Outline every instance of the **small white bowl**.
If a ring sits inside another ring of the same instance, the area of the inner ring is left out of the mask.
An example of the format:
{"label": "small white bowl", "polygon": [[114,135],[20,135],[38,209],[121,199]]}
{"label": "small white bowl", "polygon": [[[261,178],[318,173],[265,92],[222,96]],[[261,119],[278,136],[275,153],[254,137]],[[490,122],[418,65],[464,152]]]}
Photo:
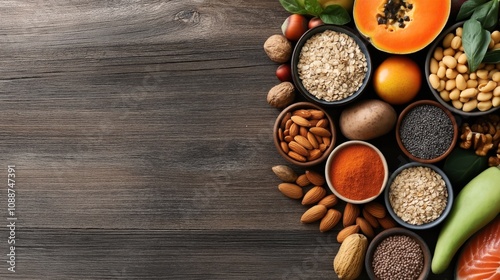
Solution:
{"label": "small white bowl", "polygon": [[[328,157],[325,168],[325,174],[327,184],[330,189],[337,197],[346,202],[357,204],[362,204],[367,203],[377,198],[384,190],[386,186],[389,172],[387,162],[384,156],[378,148],[371,144],[367,142],[358,140],[352,140],[343,143],[337,146]],[[361,145],[366,146],[370,148],[377,153],[381,160],[383,167],[384,173],[383,180],[380,186],[380,188],[377,194],[362,200],[356,200],[348,198],[343,195],[339,193],[332,182],[330,169],[334,158],[338,155],[339,151],[340,151],[347,147],[353,145]]]}

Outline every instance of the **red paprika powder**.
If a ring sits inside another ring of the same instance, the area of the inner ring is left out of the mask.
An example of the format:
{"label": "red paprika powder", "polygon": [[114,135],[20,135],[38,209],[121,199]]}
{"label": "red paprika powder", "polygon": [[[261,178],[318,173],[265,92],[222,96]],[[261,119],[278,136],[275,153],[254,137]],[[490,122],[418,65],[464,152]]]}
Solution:
{"label": "red paprika powder", "polygon": [[363,200],[378,195],[385,177],[383,162],[378,153],[370,147],[360,144],[353,144],[346,146],[339,151],[332,160],[329,172],[332,185],[341,195],[349,199],[356,200]]}

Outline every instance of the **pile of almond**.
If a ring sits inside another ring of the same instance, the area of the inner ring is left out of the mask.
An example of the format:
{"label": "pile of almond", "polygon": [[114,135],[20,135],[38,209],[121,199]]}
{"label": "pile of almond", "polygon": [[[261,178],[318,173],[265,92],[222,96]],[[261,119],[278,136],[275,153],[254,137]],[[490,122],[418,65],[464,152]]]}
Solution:
{"label": "pile of almond", "polygon": [[301,204],[309,207],[300,218],[301,222],[307,224],[319,221],[319,229],[322,233],[332,230],[342,219],[342,227],[337,236],[337,240],[340,244],[350,235],[357,233],[362,233],[370,239],[375,236],[375,231],[380,228],[385,229],[391,228],[396,226],[395,222],[387,213],[385,207],[381,203],[374,201],[362,205],[347,203],[342,207],[333,208],[338,204],[339,200],[334,194],[329,192],[324,186],[326,182],[325,177],[320,173],[310,170],[306,170],[304,174],[299,175],[290,167],[283,165],[277,165],[271,169],[282,182],[278,186],[279,191],[287,197],[292,199],[301,200]]}

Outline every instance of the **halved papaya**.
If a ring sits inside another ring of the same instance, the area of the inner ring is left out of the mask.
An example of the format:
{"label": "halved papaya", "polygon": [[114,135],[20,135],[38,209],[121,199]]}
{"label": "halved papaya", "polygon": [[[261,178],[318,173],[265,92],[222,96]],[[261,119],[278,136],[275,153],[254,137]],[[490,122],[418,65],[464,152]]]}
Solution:
{"label": "halved papaya", "polygon": [[354,0],[353,17],[355,25],[360,34],[367,38],[375,48],[388,53],[397,54],[407,54],[416,52],[428,46],[439,34],[443,29],[446,24],[450,14],[451,6],[451,0]]}

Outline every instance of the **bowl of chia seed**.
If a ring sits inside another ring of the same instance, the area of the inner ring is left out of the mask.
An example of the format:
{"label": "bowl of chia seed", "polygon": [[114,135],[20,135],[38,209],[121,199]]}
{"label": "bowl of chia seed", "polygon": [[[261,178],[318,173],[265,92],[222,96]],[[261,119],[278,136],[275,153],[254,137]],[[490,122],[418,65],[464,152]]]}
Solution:
{"label": "bowl of chia seed", "polygon": [[406,228],[413,230],[425,230],[436,226],[445,220],[451,210],[453,202],[453,188],[446,174],[439,168],[435,165],[415,162],[410,162],[401,166],[392,173],[387,183],[384,193],[384,201],[389,214],[397,223]]}
{"label": "bowl of chia seed", "polygon": [[381,232],[371,241],[366,253],[365,260],[365,268],[370,279],[386,280],[393,279],[406,279],[423,280],[427,278],[430,273],[431,259],[431,254],[428,246],[424,240],[417,234],[407,229],[397,227],[384,230]]}
{"label": "bowl of chia seed", "polygon": [[365,42],[355,31],[347,27],[329,24],[325,24],[310,29],[304,33],[295,45],[291,60],[292,79],[296,88],[305,99],[320,106],[331,107],[345,105],[357,99],[362,93],[371,80],[372,68],[371,57]]}
{"label": "bowl of chia seed", "polygon": [[399,147],[406,156],[413,161],[424,163],[436,163],[446,158],[452,151],[457,141],[458,135],[458,125],[453,114],[438,102],[431,100],[419,100],[408,105],[399,115],[396,125],[396,139]]}

